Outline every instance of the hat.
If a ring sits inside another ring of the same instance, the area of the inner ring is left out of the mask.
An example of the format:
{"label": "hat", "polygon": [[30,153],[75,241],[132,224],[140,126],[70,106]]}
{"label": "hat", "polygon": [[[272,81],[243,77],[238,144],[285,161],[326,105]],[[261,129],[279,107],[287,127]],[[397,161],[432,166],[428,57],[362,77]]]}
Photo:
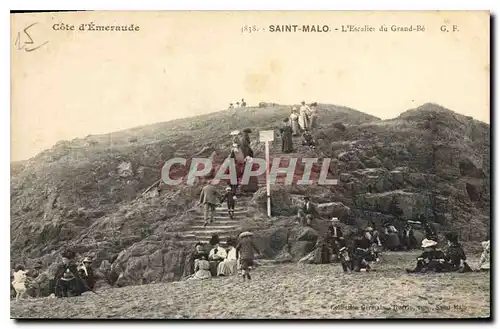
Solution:
{"label": "hat", "polygon": [[367,227],[365,230],[369,232],[372,232],[373,230],[373,228],[371,227]]}
{"label": "hat", "polygon": [[289,120],[289,118],[285,118],[284,120],[283,118],[283,122],[288,122]]}
{"label": "hat", "polygon": [[40,262],[36,262],[38,263],[35,263],[34,268],[37,269],[44,267],[42,266],[44,265]]}
{"label": "hat", "polygon": [[217,234],[213,234],[209,242],[210,245],[214,245],[219,243],[220,242],[219,237]]}
{"label": "hat", "polygon": [[85,257],[82,262],[83,263],[92,263],[92,261],[89,257]]}
{"label": "hat", "polygon": [[246,128],[242,131],[245,133],[252,133],[252,130],[250,128]]}
{"label": "hat", "polygon": [[339,252],[342,252],[347,249],[345,246],[341,248],[340,247]]}
{"label": "hat", "polygon": [[445,237],[448,241],[456,243],[458,242],[458,234],[455,232],[449,232],[445,234]]}
{"label": "hat", "polygon": [[233,189],[230,187],[226,187],[225,191],[226,189],[226,191],[230,191]]}
{"label": "hat", "polygon": [[241,134],[240,133],[240,131],[239,130],[235,130],[231,132],[230,135],[233,136]]}
{"label": "hat", "polygon": [[339,219],[337,217],[333,217],[331,220],[331,222],[339,222]]}
{"label": "hat", "polygon": [[298,108],[294,107],[293,106],[292,111],[296,112],[298,110],[296,109]]}
{"label": "hat", "polygon": [[249,236],[253,236],[253,233],[252,233],[248,231],[244,231],[246,232],[242,232],[239,236],[239,238],[247,237]]}
{"label": "hat", "polygon": [[304,200],[310,200],[310,197],[308,196],[304,196]]}
{"label": "hat", "polygon": [[305,101],[302,101],[301,104],[305,104]]}
{"label": "hat", "polygon": [[437,242],[432,240],[426,239],[425,238],[422,242],[422,248],[426,248],[436,246],[437,244]]}

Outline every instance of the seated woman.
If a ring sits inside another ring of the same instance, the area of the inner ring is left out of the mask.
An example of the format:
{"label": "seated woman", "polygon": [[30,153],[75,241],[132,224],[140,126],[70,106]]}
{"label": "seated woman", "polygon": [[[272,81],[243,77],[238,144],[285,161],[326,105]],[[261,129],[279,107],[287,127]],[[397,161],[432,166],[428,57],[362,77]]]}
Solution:
{"label": "seated woman", "polygon": [[199,280],[204,279],[211,278],[210,265],[208,261],[207,260],[205,255],[202,255],[200,259],[196,262],[195,269],[195,273],[190,277],[186,280]]}
{"label": "seated woman", "polygon": [[228,248],[227,252],[227,256],[223,261],[218,264],[217,273],[218,276],[228,276],[233,275],[237,273],[237,259],[236,254],[235,243],[234,239],[229,238],[227,241]]}
{"label": "seated woman", "polygon": [[196,243],[195,248],[191,254],[187,257],[184,269],[184,273],[183,275],[184,277],[188,277],[194,274],[195,272],[195,268],[198,260],[202,258],[204,255],[206,260],[208,258],[208,254],[205,250],[204,246],[201,242],[197,242],[199,243]]}
{"label": "seated woman", "polygon": [[489,271],[490,269],[490,240],[485,241],[481,242],[483,248],[483,252],[480,258],[479,265],[479,271]]}
{"label": "seated woman", "polygon": [[448,241],[448,247],[446,251],[445,258],[445,263],[446,267],[445,270],[449,271],[468,272],[472,271],[470,267],[466,261],[466,256],[464,251],[462,247],[458,242],[458,235],[455,233],[447,233],[445,236]]}
{"label": "seated woman", "polygon": [[406,273],[424,273],[429,271],[433,271],[440,272],[445,268],[445,257],[444,253],[440,250],[436,248],[438,242],[428,239],[424,239],[422,242],[422,247],[424,251],[417,259],[417,266],[413,269],[406,269]]}
{"label": "seated woman", "polygon": [[305,263],[310,264],[323,264],[330,263],[331,259],[329,246],[328,245],[326,239],[319,237],[313,250],[308,254],[299,260],[299,264]]}

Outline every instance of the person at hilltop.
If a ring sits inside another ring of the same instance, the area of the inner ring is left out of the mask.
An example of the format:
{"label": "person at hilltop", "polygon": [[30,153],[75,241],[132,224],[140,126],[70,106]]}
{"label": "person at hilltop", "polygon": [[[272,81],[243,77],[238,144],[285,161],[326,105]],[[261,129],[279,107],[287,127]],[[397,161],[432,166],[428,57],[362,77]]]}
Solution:
{"label": "person at hilltop", "polygon": [[241,100],[241,107],[246,107],[247,104],[243,98]]}
{"label": "person at hilltop", "polygon": [[285,153],[289,153],[293,152],[293,151],[292,128],[289,121],[290,121],[288,117],[283,120],[284,124],[280,129],[281,138],[282,142],[282,152]]}
{"label": "person at hilltop", "polygon": [[309,198],[311,197],[305,196],[303,200],[304,200],[304,205],[300,208],[299,208],[297,216],[298,218],[298,222],[303,225],[310,225],[312,221],[315,217],[320,217],[318,212],[316,208],[312,203]]}
{"label": "person at hilltop", "polygon": [[445,256],[443,252],[439,249],[437,249],[437,242],[429,239],[424,239],[422,242],[423,253],[417,258],[417,263],[415,269],[406,269],[406,273],[425,273],[429,271],[441,272],[445,267]]}
{"label": "person at hilltop", "polygon": [[489,239],[486,241],[481,242],[483,249],[479,262],[479,271],[489,271],[490,269],[490,241]]}
{"label": "person at hilltop", "polygon": [[310,127],[308,126],[309,120],[309,115],[311,111],[309,107],[305,104],[305,101],[303,101],[302,100],[301,105],[299,112],[299,124],[302,131],[304,131],[308,129]]}
{"label": "person at hilltop", "polygon": [[259,250],[256,246],[252,239],[253,234],[250,232],[244,232],[239,235],[239,240],[236,247],[236,252],[240,265],[242,271],[242,275],[243,279],[247,279],[251,280],[250,269],[254,264],[255,253],[260,254]]}
{"label": "person at hilltop", "polygon": [[309,123],[309,129],[313,129],[317,127],[317,103],[315,102],[313,103],[312,103],[310,108]]}
{"label": "person at hilltop", "polygon": [[216,206],[218,204],[217,199],[218,199],[218,195],[217,191],[215,187],[212,183],[212,181],[208,181],[208,183],[203,187],[201,192],[199,201],[200,205],[203,205],[204,213],[204,226],[208,225],[209,222],[212,223],[214,219],[214,215]]}
{"label": "person at hilltop", "polygon": [[450,271],[467,272],[473,271],[467,263],[467,258],[463,249],[461,245],[458,241],[458,234],[454,232],[450,232],[445,234],[448,245],[447,249],[445,253],[445,264],[446,270]]}
{"label": "person at hilltop", "polygon": [[230,109],[234,108],[234,107],[233,103],[230,103],[228,108]]}
{"label": "person at hilltop", "polygon": [[227,209],[230,219],[234,219],[235,204],[237,198],[235,194],[234,188],[230,185],[231,186],[226,187],[226,192],[222,198],[220,202],[222,204],[225,200],[227,203]]}
{"label": "person at hilltop", "polygon": [[233,238],[228,238],[226,243],[228,248],[227,251],[227,257],[223,261],[218,264],[217,273],[218,276],[229,276],[233,275],[237,273],[237,257],[236,253],[235,242]]}
{"label": "person at hilltop", "polygon": [[289,118],[291,123],[292,131],[292,136],[299,136],[300,133],[299,116],[295,107],[293,107]]}

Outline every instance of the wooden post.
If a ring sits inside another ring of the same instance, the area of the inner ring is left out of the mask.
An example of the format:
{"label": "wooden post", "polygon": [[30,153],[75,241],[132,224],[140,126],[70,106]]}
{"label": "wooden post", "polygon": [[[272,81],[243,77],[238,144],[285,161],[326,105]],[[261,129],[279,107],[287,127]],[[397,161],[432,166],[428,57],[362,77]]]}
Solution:
{"label": "wooden post", "polygon": [[271,217],[271,205],[270,186],[270,162],[269,145],[269,141],[265,141],[266,165],[266,180],[267,200],[267,213],[268,217]]}

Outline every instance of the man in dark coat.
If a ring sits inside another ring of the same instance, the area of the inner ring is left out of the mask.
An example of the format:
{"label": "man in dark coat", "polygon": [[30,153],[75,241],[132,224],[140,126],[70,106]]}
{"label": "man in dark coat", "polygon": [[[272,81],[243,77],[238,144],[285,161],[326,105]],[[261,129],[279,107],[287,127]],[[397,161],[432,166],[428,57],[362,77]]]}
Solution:
{"label": "man in dark coat", "polygon": [[204,227],[209,223],[209,220],[211,224],[213,221],[216,206],[218,203],[218,194],[215,186],[209,181],[207,185],[204,186],[201,192],[199,202],[204,208]]}
{"label": "man in dark coat", "polygon": [[445,254],[445,259],[447,267],[447,270],[451,271],[468,272],[472,271],[472,270],[466,261],[467,259],[464,251],[461,245],[458,241],[458,236],[455,232],[451,232],[444,235],[448,241],[448,247]]}
{"label": "man in dark coat", "polygon": [[300,223],[304,225],[310,225],[313,219],[319,217],[320,217],[318,212],[315,206],[313,205],[308,196],[304,197],[304,205],[299,209],[298,214],[298,218]]}
{"label": "man in dark coat", "polygon": [[226,192],[222,198],[220,202],[222,203],[227,200],[227,204],[228,214],[230,218],[230,219],[234,219],[234,215],[236,199],[237,198],[231,185],[230,184],[227,188],[226,186]]}
{"label": "man in dark coat", "polygon": [[93,290],[96,282],[97,280],[96,276],[92,267],[92,261],[89,257],[85,257],[82,262],[78,270],[79,272],[80,277],[84,280],[87,285],[88,289]]}

